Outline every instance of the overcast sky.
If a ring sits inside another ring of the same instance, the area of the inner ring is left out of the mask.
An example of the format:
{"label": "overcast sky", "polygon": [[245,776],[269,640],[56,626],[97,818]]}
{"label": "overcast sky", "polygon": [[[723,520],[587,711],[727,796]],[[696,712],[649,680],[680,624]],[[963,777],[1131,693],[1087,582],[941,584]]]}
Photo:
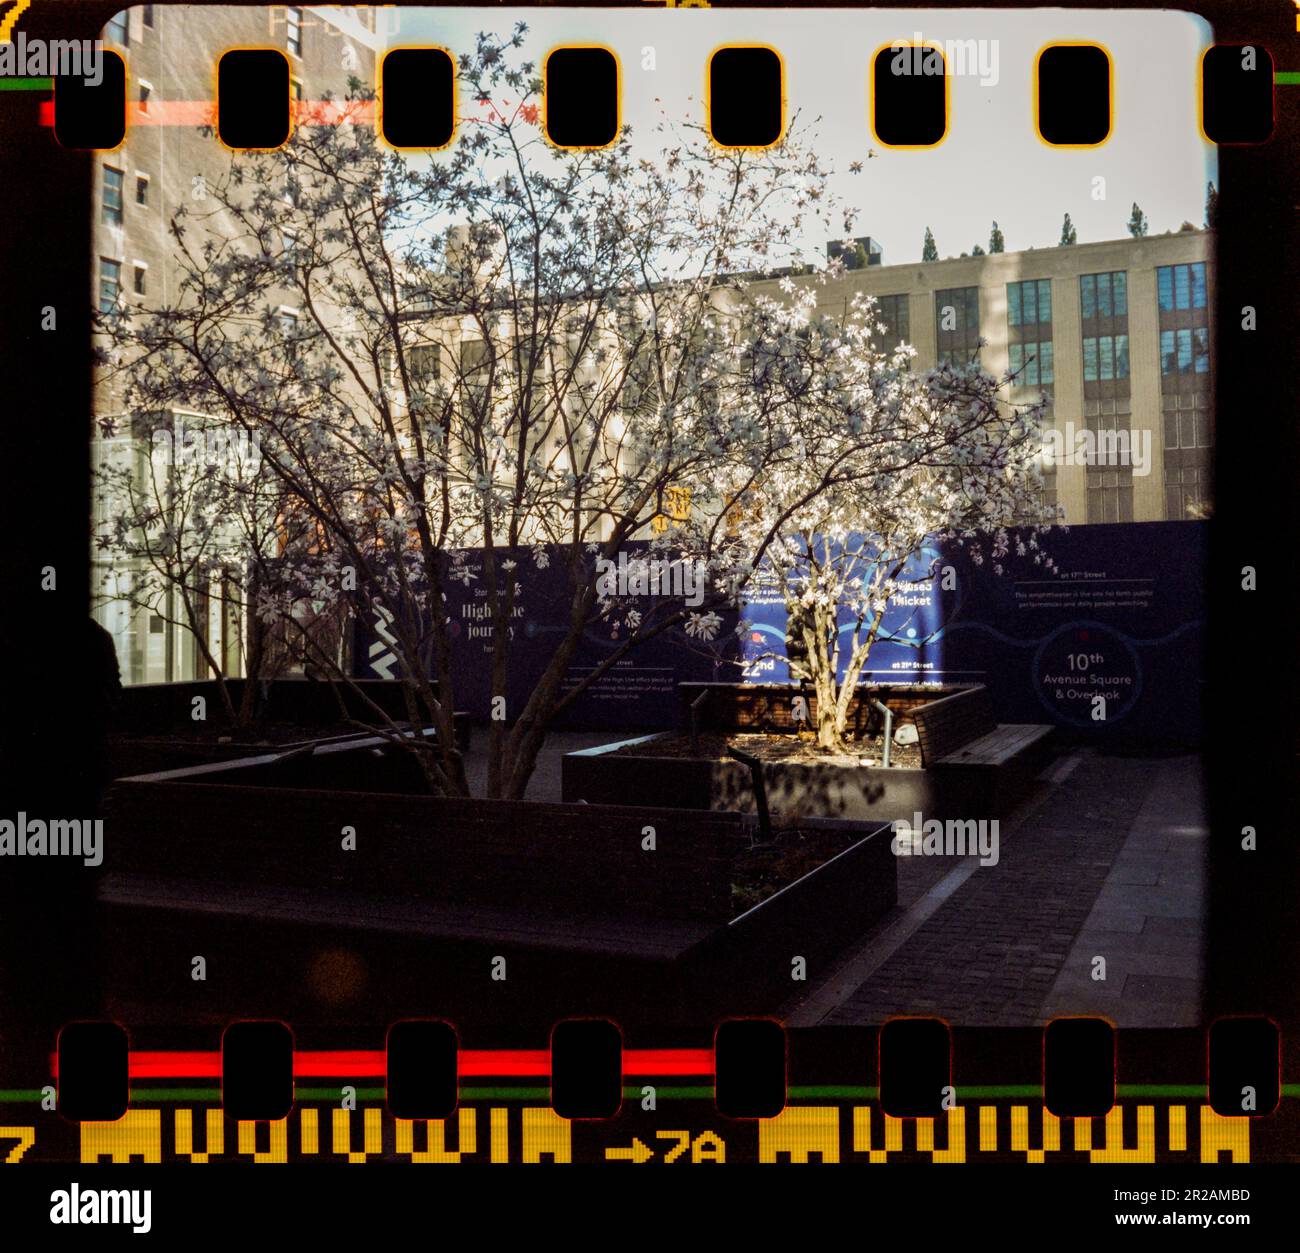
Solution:
{"label": "overcast sky", "polygon": [[[987,245],[991,219],[998,219],[1009,250],[1057,245],[1064,212],[1070,212],[1081,243],[1124,237],[1132,201],[1142,205],[1154,234],[1177,230],[1184,220],[1203,225],[1206,182],[1217,179],[1216,151],[1198,133],[1196,84],[1201,50],[1213,41],[1210,26],[1194,15],[1164,11],[966,10],[944,11],[760,10],[520,10],[501,8],[398,10],[401,26],[388,43],[437,42],[457,53],[471,51],[479,29],[506,35],[519,17],[529,22],[528,55],[539,61],[556,44],[591,41],[612,47],[622,61],[624,122],[632,126],[634,142],[651,143],[659,109],[702,118],[702,88],[708,54],[722,42],[765,42],[779,48],[786,63],[788,104],[807,120],[821,116],[817,131],[823,155],[837,170],[833,189],[858,210],[856,234],[873,236],[883,247],[885,265],[919,260],[925,227],[932,226],[942,258]],[[879,45],[913,38],[918,31],[926,41],[985,40],[986,65],[996,42],[997,82],[984,86],[977,75],[952,77],[949,134],[939,147],[924,151],[889,150],[873,143],[867,116],[867,66]],[[1031,76],[1036,52],[1047,42],[1091,40],[1108,47],[1114,62],[1114,127],[1107,144],[1093,150],[1052,150],[1038,140],[1033,126]],[[1106,200],[1092,199],[1093,179],[1106,178]],[[642,70],[643,48],[655,47],[655,69]],[[866,161],[861,175],[847,173],[853,161]]]}

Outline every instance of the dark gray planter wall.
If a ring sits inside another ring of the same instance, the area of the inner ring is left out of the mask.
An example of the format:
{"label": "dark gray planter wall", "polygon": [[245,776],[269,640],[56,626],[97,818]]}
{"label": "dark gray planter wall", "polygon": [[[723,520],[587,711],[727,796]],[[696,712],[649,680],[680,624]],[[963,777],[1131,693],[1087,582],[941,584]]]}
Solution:
{"label": "dark gray planter wall", "polygon": [[[615,752],[624,742],[568,754],[562,760],[562,799],[568,802],[583,800],[595,804],[657,804],[671,807],[754,813],[756,808],[748,769],[739,762],[640,756]],[[919,769],[856,767],[822,763],[764,764],[768,801],[774,816],[835,818],[882,822],[909,819],[917,812],[943,818],[945,799],[934,771]]]}

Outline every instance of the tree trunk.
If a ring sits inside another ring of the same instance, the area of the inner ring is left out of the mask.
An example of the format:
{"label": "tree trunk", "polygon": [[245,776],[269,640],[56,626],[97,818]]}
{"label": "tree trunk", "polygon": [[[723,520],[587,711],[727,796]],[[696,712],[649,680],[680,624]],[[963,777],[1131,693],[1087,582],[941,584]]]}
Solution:
{"label": "tree trunk", "polygon": [[843,736],[843,722],[838,713],[838,689],[836,672],[838,663],[835,607],[818,606],[813,612],[808,641],[808,660],[813,679],[816,702],[816,740],[818,748],[829,752],[842,753],[847,751]]}
{"label": "tree trunk", "polygon": [[242,729],[250,727],[254,722],[260,707],[260,700],[262,673],[265,656],[264,628],[255,611],[256,599],[256,575],[250,579],[245,621],[244,625],[248,636],[243,688],[237,718],[237,726]]}
{"label": "tree trunk", "polygon": [[817,747],[832,752],[846,752],[841,728],[838,723],[837,712],[837,696],[832,676],[821,674],[816,684],[816,723]]}

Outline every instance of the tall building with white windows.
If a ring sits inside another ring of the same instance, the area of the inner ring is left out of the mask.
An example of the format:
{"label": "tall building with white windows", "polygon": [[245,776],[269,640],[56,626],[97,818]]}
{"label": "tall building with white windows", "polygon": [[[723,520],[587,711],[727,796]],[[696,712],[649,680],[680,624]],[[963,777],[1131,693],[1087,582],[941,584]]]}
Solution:
{"label": "tall building with white windows", "polygon": [[[1045,496],[1071,524],[1182,519],[1202,516],[1209,507],[1213,421],[1212,352],[1213,273],[1211,235],[1189,229],[1173,234],[889,266],[875,242],[864,240],[847,258],[854,268],[818,287],[819,306],[831,316],[858,291],[875,295],[891,337],[914,345],[919,368],[975,356],[986,371],[1017,375],[1011,398],[1026,402],[1044,395],[1061,457],[1046,475]],[[171,104],[212,102],[217,57],[225,47],[281,48],[289,59],[293,92],[300,100],[342,94],[353,77],[372,83],[384,40],[377,8],[183,8],[143,5],[118,15],[104,36],[127,60],[129,125],[124,145],[100,156],[96,206],[96,300],[100,307],[171,301],[177,285],[169,223],[178,205],[193,206],[203,185],[226,171],[232,155]],[[133,575],[129,566],[96,553],[96,612],[116,641],[125,682],[160,682],[207,677],[210,667],[173,603],[141,608],[113,590]],[[436,381],[440,362],[472,386],[482,343],[457,332],[441,347],[430,342],[410,349],[415,385]],[[240,646],[247,628],[217,594],[204,607],[204,643],[229,676],[240,674]],[[97,441],[97,460],[133,458],[145,466],[150,451],[120,426],[118,436]],[[96,418],[124,417],[125,398],[104,378],[96,389]],[[667,504],[673,517],[691,509],[688,486]],[[1126,454],[1087,462],[1087,443]],[[418,324],[423,313],[417,301],[409,315]]]}
{"label": "tall building with white windows", "polygon": [[[205,7],[143,4],[119,13],[103,30],[105,46],[122,54],[127,66],[127,135],[119,148],[99,155],[95,211],[95,302],[103,312],[120,305],[168,303],[176,298],[177,277],[170,223],[179,205],[201,211],[203,188],[226,172],[233,155],[195,121],[214,102],[217,59],[225,49],[262,47],[282,50],[288,59],[292,94],[299,101],[343,96],[352,76],[372,85],[383,41],[381,14],[376,6]],[[171,594],[152,610],[134,605],[121,593],[136,575],[128,564],[93,552],[95,614],[114,637],[125,683],[158,682],[208,677],[209,669]],[[95,465],[133,457],[142,470],[150,454],[148,447],[131,436],[122,394],[102,375],[95,388],[95,417],[119,420],[116,436],[95,439]],[[214,595],[203,604],[207,645],[231,676],[240,674],[240,637],[246,626]],[[98,530],[111,506],[97,500],[95,523]]]}
{"label": "tall building with white windows", "polygon": [[993,374],[1017,373],[1012,399],[1025,402],[1045,395],[1057,450],[1106,448],[1105,432],[1128,432],[1128,464],[1087,464],[1083,456],[1060,457],[1046,476],[1047,502],[1063,508],[1069,524],[1189,519],[1204,516],[1210,504],[1213,427],[1213,269],[1211,233],[1188,229],[1172,234],[889,266],[875,241],[860,241],[859,266],[819,288],[819,307],[831,315],[858,291],[875,295],[890,337],[914,345],[919,369],[978,356],[981,367]]}

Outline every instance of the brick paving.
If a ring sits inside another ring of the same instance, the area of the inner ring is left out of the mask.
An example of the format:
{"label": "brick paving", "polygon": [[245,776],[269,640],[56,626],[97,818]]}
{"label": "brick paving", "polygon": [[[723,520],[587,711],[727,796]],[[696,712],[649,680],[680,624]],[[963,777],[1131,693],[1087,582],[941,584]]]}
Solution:
{"label": "brick paving", "polygon": [[[999,865],[975,870],[904,943],[819,1022],[869,1024],[898,1013],[935,1014],[961,1024],[1036,1026],[1058,1013],[1099,1013],[1124,1026],[1185,1026],[1199,1023],[1205,925],[1203,848],[1205,835],[1199,757],[1138,758],[1082,751],[1080,764],[1022,819],[1003,824]],[[560,800],[559,761],[564,752],[631,737],[632,732],[551,733],[528,789],[529,800]],[[934,890],[961,862],[948,857],[912,857],[899,860],[899,906],[881,923],[881,931]],[[478,727],[468,770],[481,783],[485,731]],[[1092,958],[1100,954],[1108,960],[1105,982],[1092,979]]]}
{"label": "brick paving", "polygon": [[[1200,1024],[1207,920],[1203,903],[1206,893],[1205,847],[1208,835],[1202,800],[1199,758],[1186,757],[1163,764],[1044,1006],[1046,1016],[1067,1012],[1101,1014],[1121,1024],[1138,1027],[1186,1027]],[[1092,977],[1096,956],[1106,958],[1105,980]]]}
{"label": "brick paving", "polygon": [[[1137,759],[1089,753],[1021,825],[1003,835],[998,866],[978,869],[822,1022],[840,1024],[871,1024],[896,1013],[933,1014],[965,1025],[1040,1026],[1050,1008],[1058,1012],[1103,1012],[1123,1023],[1135,1012],[1145,1025],[1175,1025],[1198,1010],[1199,974],[1184,948],[1160,955],[1161,937],[1199,943],[1192,933],[1203,919],[1199,873],[1202,846],[1195,840],[1178,847],[1160,813],[1176,790],[1184,809],[1172,816],[1178,830],[1195,834],[1200,795],[1195,759]],[[1088,973],[1088,951],[1109,955],[1108,981],[1099,995]],[[951,869],[956,859],[928,858]]]}

